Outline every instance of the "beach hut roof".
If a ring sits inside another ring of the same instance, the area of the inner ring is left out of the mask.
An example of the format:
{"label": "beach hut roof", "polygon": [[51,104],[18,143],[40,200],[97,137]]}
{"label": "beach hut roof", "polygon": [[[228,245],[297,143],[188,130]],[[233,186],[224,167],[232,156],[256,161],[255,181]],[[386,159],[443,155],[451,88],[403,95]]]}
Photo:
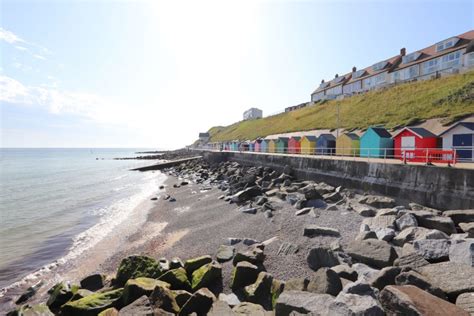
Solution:
{"label": "beach hut roof", "polygon": [[418,136],[422,138],[430,138],[437,137],[436,135],[425,129],[420,127],[405,127],[393,136],[394,137],[398,136],[401,133],[406,130],[408,130],[412,132]]}
{"label": "beach hut roof", "polygon": [[298,136],[292,136],[291,138],[297,141],[300,141],[302,137]]}
{"label": "beach hut roof", "polygon": [[442,133],[439,135],[441,136],[443,135],[452,129],[458,126],[462,126],[470,130],[474,131],[474,122],[460,122],[452,126]]}
{"label": "beach hut roof", "polygon": [[336,140],[335,136],[331,134],[322,134],[318,137],[323,138],[324,138],[328,140]]}
{"label": "beach hut roof", "polygon": [[385,128],[381,127],[373,127],[369,128],[372,129],[379,137],[384,138],[391,138],[392,136]]}
{"label": "beach hut roof", "polygon": [[353,133],[345,133],[347,134],[343,134],[345,135],[351,139],[352,140],[358,140],[359,138],[359,136],[357,134]]}
{"label": "beach hut roof", "polygon": [[304,136],[302,137],[304,137],[310,141],[315,141],[313,142],[317,141],[317,137],[316,136],[306,135]]}
{"label": "beach hut roof", "polygon": [[278,140],[287,141],[290,139],[287,137],[279,137]]}

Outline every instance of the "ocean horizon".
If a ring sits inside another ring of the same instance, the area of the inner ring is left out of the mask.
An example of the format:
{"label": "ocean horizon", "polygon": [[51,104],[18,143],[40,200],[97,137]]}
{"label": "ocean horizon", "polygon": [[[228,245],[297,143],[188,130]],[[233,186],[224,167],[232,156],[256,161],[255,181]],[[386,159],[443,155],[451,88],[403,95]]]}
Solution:
{"label": "ocean horizon", "polygon": [[4,289],[32,276],[51,264],[60,265],[78,256],[113,231],[113,227],[130,217],[136,207],[155,192],[162,180],[158,173],[144,173],[129,171],[133,168],[153,163],[155,160],[114,160],[113,158],[135,157],[137,152],[155,150],[150,148],[0,148],[0,215],[2,222],[0,229],[0,247],[2,251],[0,258],[0,288]]}

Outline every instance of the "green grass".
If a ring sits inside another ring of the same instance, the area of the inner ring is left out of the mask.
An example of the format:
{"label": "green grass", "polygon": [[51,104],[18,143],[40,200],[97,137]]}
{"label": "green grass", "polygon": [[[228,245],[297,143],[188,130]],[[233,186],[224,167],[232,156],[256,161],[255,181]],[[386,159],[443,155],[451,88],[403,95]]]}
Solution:
{"label": "green grass", "polygon": [[414,124],[432,118],[442,118],[443,124],[448,124],[474,113],[474,70],[467,73],[431,80],[401,84],[396,86],[366,93],[341,100],[332,100],[299,110],[250,121],[241,121],[225,127],[219,126],[210,129],[211,141],[244,140],[249,140],[274,134],[317,129],[335,129],[337,125],[337,105],[339,105],[340,116],[340,127],[348,130],[359,129],[365,129],[373,125],[383,125],[387,128],[392,128]]}

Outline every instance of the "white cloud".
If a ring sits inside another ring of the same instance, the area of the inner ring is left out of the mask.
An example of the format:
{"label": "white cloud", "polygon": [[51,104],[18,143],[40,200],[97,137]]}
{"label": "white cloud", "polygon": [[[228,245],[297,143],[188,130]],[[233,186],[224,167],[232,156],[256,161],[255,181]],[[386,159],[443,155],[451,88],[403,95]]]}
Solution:
{"label": "white cloud", "polygon": [[43,56],[37,54],[33,54],[33,58],[34,57],[38,59],[45,60],[47,59]]}
{"label": "white cloud", "polygon": [[6,42],[11,44],[20,43],[25,43],[27,42],[15,34],[5,29],[0,27],[0,40],[6,41]]}

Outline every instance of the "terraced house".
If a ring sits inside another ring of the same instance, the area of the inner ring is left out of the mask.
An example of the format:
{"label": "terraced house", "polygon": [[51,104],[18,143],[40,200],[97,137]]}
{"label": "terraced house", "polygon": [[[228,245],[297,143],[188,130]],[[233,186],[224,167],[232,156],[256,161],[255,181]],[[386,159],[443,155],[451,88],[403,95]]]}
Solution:
{"label": "terraced house", "polygon": [[335,78],[327,82],[323,80],[319,86],[311,95],[311,101],[316,102],[321,100],[341,98],[364,92],[381,87],[408,81],[429,79],[438,77],[444,75],[462,72],[474,67],[474,29],[465,33],[449,38],[430,46],[406,55],[405,47],[401,49],[399,54],[360,70],[354,67],[351,72],[342,76],[336,75]]}

